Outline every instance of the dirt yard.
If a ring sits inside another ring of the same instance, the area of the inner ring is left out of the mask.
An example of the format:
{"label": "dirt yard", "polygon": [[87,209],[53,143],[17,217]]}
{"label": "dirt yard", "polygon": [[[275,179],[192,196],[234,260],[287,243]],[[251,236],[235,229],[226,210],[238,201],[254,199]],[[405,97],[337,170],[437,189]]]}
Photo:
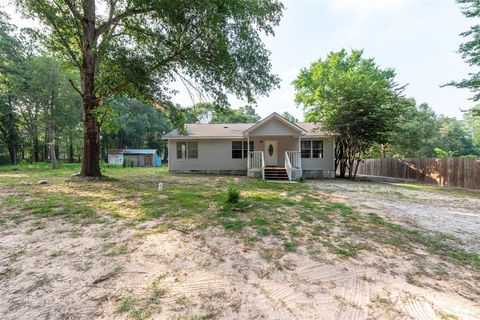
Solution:
{"label": "dirt yard", "polygon": [[[0,172],[0,319],[334,319],[480,319],[480,271],[479,242],[479,196],[474,193],[453,192],[404,186],[336,181],[321,181],[305,184],[276,184],[243,178],[170,175],[163,170],[145,169],[111,169],[106,172],[110,179],[98,181],[80,181],[70,178],[73,169],[52,173],[45,171]],[[234,184],[241,193],[242,202],[231,208],[225,201],[228,184]],[[155,188],[159,180],[164,183],[164,192],[159,194]],[[41,179],[49,180],[47,185],[36,184]]]}
{"label": "dirt yard", "polygon": [[330,181],[311,182],[314,187],[323,192],[337,196],[342,200],[354,204],[361,210],[375,212],[393,221],[397,221],[412,227],[418,227],[437,232],[447,233],[463,240],[465,247],[480,253],[480,191],[470,191],[458,189],[441,189],[434,186],[387,183],[353,182],[346,180],[340,180]]}

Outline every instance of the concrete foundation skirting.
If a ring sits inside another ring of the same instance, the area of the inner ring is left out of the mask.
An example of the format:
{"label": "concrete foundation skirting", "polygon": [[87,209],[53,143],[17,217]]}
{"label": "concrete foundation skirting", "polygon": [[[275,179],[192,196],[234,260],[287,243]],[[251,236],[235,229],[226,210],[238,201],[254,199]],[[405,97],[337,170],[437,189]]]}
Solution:
{"label": "concrete foundation skirting", "polygon": [[306,179],[321,178],[335,178],[335,172],[332,170],[303,170],[303,177],[308,178]]}
{"label": "concrete foundation skirting", "polygon": [[247,170],[169,170],[169,172],[176,173],[182,173],[199,174],[203,174],[222,175],[243,176],[247,176]]}
{"label": "concrete foundation skirting", "polygon": [[[173,169],[175,170],[168,170],[173,173],[179,173],[202,174],[223,175],[242,176],[247,176],[247,170],[197,170]],[[302,170],[302,176],[308,179],[321,178],[335,178],[335,172],[332,170]],[[257,172],[251,172],[249,177],[261,178],[261,171]]]}

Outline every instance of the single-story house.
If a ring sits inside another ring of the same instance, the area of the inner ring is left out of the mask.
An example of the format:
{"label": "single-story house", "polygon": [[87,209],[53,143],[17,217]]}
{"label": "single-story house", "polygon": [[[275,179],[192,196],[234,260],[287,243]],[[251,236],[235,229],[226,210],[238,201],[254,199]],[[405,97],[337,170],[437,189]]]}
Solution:
{"label": "single-story house", "polygon": [[108,151],[108,164],[122,165],[125,163],[126,166],[144,167],[145,166],[161,166],[161,160],[157,153],[157,149],[112,149]]}
{"label": "single-story house", "polygon": [[184,134],[178,130],[174,130],[163,137],[168,140],[168,166],[170,172],[182,172],[245,175],[252,177],[260,177],[264,179],[282,179],[297,180],[302,176],[306,178],[335,178],[334,151],[334,136],[312,123],[301,122],[293,124],[276,112],[256,123],[238,124],[186,124]]}

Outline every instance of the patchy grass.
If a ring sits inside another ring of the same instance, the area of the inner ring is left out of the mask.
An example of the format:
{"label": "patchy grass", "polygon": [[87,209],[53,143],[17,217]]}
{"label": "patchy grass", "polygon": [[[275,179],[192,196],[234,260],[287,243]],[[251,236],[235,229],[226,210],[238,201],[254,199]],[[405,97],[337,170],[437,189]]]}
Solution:
{"label": "patchy grass", "polygon": [[464,197],[480,198],[480,190],[473,190],[457,188],[445,187],[435,185],[419,184],[397,183],[390,184],[404,189],[416,191],[433,192],[441,192],[459,196]]}
{"label": "patchy grass", "polygon": [[129,318],[136,319],[146,319],[150,317],[152,313],[157,312],[161,310],[161,299],[165,296],[166,290],[161,287],[161,282],[164,276],[158,276],[153,282],[145,295],[137,296],[130,294],[119,301],[117,305],[116,312],[118,314],[129,313]]}
{"label": "patchy grass", "polygon": [[[161,247],[170,234],[155,236],[175,229],[172,243],[180,248],[196,241],[207,250],[203,254],[213,256],[212,260],[202,258],[196,267],[221,274],[223,267],[233,265],[240,270],[246,262],[259,278],[244,274],[246,281],[259,282],[263,279],[275,279],[279,272],[303,267],[305,262],[311,263],[307,256],[325,266],[348,265],[350,269],[359,266],[376,269],[386,275],[395,275],[395,279],[428,289],[433,280],[461,283],[480,279],[480,256],[462,249],[462,242],[449,234],[430,232],[401,225],[344,202],[336,195],[322,193],[306,184],[283,184],[239,177],[169,174],[165,168],[125,168],[104,166],[101,171],[109,177],[102,179],[87,179],[71,178],[71,174],[80,170],[78,165],[62,165],[59,170],[52,170],[47,166],[40,165],[27,168],[0,170],[0,231],[8,238],[18,230],[23,230],[29,242],[18,245],[12,242],[2,253],[2,257],[16,268],[7,268],[0,273],[2,280],[17,277],[20,272],[28,273],[28,284],[25,288],[36,295],[54,290],[66,276],[54,275],[52,265],[63,265],[59,270],[77,271],[77,278],[88,279],[87,286],[110,287],[116,281],[130,277],[131,269],[109,271],[115,265],[129,264],[133,260],[145,258],[160,265],[170,258],[155,250],[141,254],[150,244]],[[169,277],[163,282],[163,275],[150,282],[156,271],[149,269],[149,277],[138,276],[143,285],[124,289],[118,299],[109,296],[110,312],[121,318],[142,319],[154,317],[163,311],[172,310],[172,300],[168,290],[188,274],[177,277],[184,268],[180,268],[175,277]],[[185,319],[202,319],[217,318],[217,310],[210,316],[210,303],[206,294],[203,307],[193,313],[185,313]],[[51,247],[43,252],[37,247],[44,234],[60,242],[68,238],[72,245]],[[175,297],[175,307],[180,311],[192,304],[199,304],[197,297]],[[33,264],[32,257],[47,262],[43,270],[23,270],[20,266]],[[232,243],[232,254],[223,242],[207,241],[212,234]],[[371,301],[374,306],[391,305],[392,301],[383,296]],[[402,196],[400,191],[374,194],[385,199]],[[379,281],[372,273],[366,271],[361,279],[367,283]],[[172,250],[176,267],[179,260],[191,258]],[[234,186],[236,201],[229,201],[228,186]],[[248,255],[248,260],[229,260],[238,253]],[[47,185],[37,185],[36,180],[49,180]],[[165,189],[159,194],[157,187],[162,181]],[[338,295],[337,300],[342,304],[350,303]],[[91,274],[100,275],[93,279]]]}
{"label": "patchy grass", "polygon": [[[423,259],[419,252],[424,251],[454,264],[480,270],[480,256],[462,249],[457,238],[444,234],[427,232],[409,228],[388,221],[375,214],[363,214],[354,207],[338,201],[333,201],[326,195],[321,195],[304,184],[283,184],[239,177],[215,177],[199,175],[168,174],[165,168],[129,168],[102,166],[102,172],[109,178],[96,180],[71,179],[71,174],[79,170],[79,165],[62,165],[59,170],[52,170],[43,164],[29,167],[5,167],[0,174],[0,187],[5,191],[0,199],[0,226],[34,219],[34,226],[41,230],[46,219],[62,219],[79,225],[78,236],[82,235],[83,226],[91,224],[106,224],[119,222],[126,228],[136,229],[135,236],[139,237],[172,229],[185,233],[218,226],[250,247],[262,250],[266,242],[276,238],[277,247],[274,254],[267,253],[263,256],[273,261],[278,260],[278,252],[294,252],[304,246],[312,258],[324,262],[328,253],[343,259],[360,259],[363,253],[392,248],[414,259]],[[107,256],[125,255],[130,252],[129,245],[106,241],[101,252]],[[420,188],[442,190],[434,187],[399,184],[403,188]],[[49,181],[47,185],[36,185],[34,180],[45,179]],[[164,182],[164,190],[161,194],[157,190],[158,182]],[[448,273],[447,267],[431,272],[441,274]],[[31,185],[18,184],[21,181],[31,181]],[[387,196],[399,197],[400,193],[395,192]],[[102,238],[111,239],[110,234],[106,232]]]}

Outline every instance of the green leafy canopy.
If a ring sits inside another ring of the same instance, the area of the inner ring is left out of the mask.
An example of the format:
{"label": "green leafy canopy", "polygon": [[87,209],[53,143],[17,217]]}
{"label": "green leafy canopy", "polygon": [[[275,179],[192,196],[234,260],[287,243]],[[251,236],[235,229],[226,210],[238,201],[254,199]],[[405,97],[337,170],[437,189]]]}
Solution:
{"label": "green leafy canopy", "polygon": [[327,129],[338,134],[354,136],[366,143],[376,142],[382,144],[388,137],[388,133],[394,123],[399,113],[399,98],[404,88],[394,82],[395,73],[393,69],[382,69],[376,65],[373,59],[362,59],[363,50],[354,50],[349,54],[345,49],[341,51],[329,54],[325,60],[319,60],[315,62],[308,68],[303,68],[294,83],[296,91],[295,101],[299,104],[303,104],[307,121],[320,123]]}
{"label": "green leafy canopy", "polygon": [[[480,25],[476,24],[460,34],[466,41],[459,46],[459,51],[466,63],[471,66],[480,66]],[[470,89],[474,94],[471,99],[476,102],[480,100],[480,72],[470,72],[469,77],[458,81],[452,81],[444,86],[453,86],[460,88]],[[477,0],[455,0],[460,6],[462,13],[468,18],[478,19],[480,16],[480,2]],[[480,116],[478,106],[473,109],[473,114]]]}
{"label": "green leafy canopy", "polygon": [[274,26],[279,23],[283,5],[275,0],[250,1],[230,0],[183,0],[179,1],[161,0],[155,1],[137,0],[97,1],[89,0],[16,0],[19,6],[27,16],[38,17],[45,25],[50,38],[50,48],[61,54],[73,65],[81,69],[85,27],[83,20],[84,8],[87,2],[95,2],[96,14],[95,20],[94,51],[97,59],[95,85],[97,98],[102,99],[117,95],[123,95],[161,102],[167,100],[175,92],[170,90],[168,85],[173,81],[183,82],[191,91],[196,91],[203,96],[209,95],[218,102],[227,103],[227,92],[253,102],[256,96],[266,94],[279,83],[278,77],[270,73],[271,66],[268,52],[261,40],[261,34],[272,35]]}
{"label": "green leafy canopy", "polygon": [[[395,73],[393,69],[382,69],[371,59],[363,59],[361,50],[353,50],[349,54],[345,49],[338,52],[331,52],[325,60],[320,59],[307,68],[302,69],[294,83],[296,91],[295,101],[299,104],[303,104],[306,120],[322,124],[326,129],[337,135],[336,148],[336,164],[345,164],[342,168],[348,168],[350,177],[355,175],[356,169],[353,164],[374,144],[387,142],[401,109],[401,97],[404,87],[399,85],[394,81]],[[341,175],[343,176],[345,171],[341,168]]]}

